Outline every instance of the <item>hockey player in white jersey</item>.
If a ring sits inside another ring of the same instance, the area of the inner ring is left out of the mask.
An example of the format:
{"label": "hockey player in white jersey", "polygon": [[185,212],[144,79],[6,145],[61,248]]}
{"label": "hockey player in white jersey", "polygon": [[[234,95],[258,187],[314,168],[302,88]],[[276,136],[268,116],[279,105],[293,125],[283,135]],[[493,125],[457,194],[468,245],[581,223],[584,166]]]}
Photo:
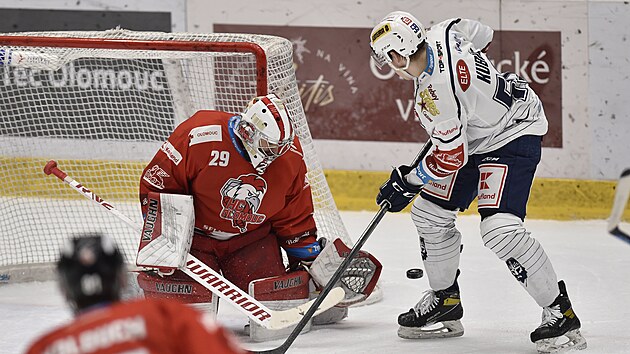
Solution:
{"label": "hockey player in white jersey", "polygon": [[389,65],[401,78],[415,81],[415,113],[431,139],[432,149],[417,166],[400,166],[394,169],[388,181],[381,186],[377,199],[379,205],[387,204],[392,212],[403,210],[419,192],[412,208],[412,219],[419,234],[422,257],[431,288],[411,310],[398,316],[399,336],[405,338],[449,337],[464,335],[461,323],[463,312],[458,283],[461,235],[454,224],[458,211],[466,210],[476,196],[481,220],[480,228],[483,241],[507,266],[517,280],[543,310],[541,325],[530,334],[539,352],[555,352],[567,349],[584,349],[587,343],[579,332],[580,322],[573,310],[563,281],[559,281],[550,261],[539,242],[530,236],[524,225],[526,206],[535,171],[540,160],[542,136],[547,132],[547,122],[541,101],[527,83],[513,73],[499,73],[484,53],[493,38],[492,29],[474,20],[452,19],[437,24],[427,30],[409,13],[397,11],[387,15],[371,32],[371,47],[376,65]]}

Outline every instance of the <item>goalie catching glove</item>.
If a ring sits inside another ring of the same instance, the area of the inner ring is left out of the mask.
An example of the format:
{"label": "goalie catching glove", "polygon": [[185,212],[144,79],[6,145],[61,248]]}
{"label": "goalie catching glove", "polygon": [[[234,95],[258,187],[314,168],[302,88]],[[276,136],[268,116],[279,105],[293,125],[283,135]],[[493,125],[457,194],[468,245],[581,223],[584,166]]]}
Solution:
{"label": "goalie catching glove", "polygon": [[[343,273],[341,278],[336,286],[340,286],[345,292],[345,298],[336,306],[346,307],[366,300],[370,295],[374,289],[380,276],[382,265],[374,256],[365,251],[360,251],[350,263],[348,267]],[[332,242],[326,242],[327,240],[323,238],[318,241],[323,249],[311,264],[307,264],[308,270],[314,281],[319,287],[324,287],[332,277],[351,250],[342,240],[337,238]]]}

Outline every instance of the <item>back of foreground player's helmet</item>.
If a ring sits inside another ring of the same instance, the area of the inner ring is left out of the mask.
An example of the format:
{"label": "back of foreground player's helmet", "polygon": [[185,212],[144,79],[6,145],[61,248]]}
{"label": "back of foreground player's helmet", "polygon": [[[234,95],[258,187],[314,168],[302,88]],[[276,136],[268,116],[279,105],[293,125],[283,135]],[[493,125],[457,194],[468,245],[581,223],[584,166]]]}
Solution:
{"label": "back of foreground player's helmet", "polygon": [[294,138],[294,130],[286,107],[282,101],[274,94],[254,98],[249,104],[242,116],[235,133],[241,139],[250,158],[252,164],[259,174],[263,174],[271,162],[289,150]]}
{"label": "back of foreground player's helmet", "polygon": [[122,255],[110,238],[99,234],[89,234],[77,237],[67,242],[62,251],[57,266],[60,286],[68,301],[75,311],[79,311],[87,307],[101,303],[114,302],[119,300],[124,282],[125,269]]}
{"label": "back of foreground player's helmet", "polygon": [[401,11],[396,11],[389,14],[379,23],[373,28],[370,37],[370,42],[373,53],[372,56],[379,67],[393,62],[389,52],[394,51],[404,57],[408,58],[417,52],[421,45],[426,39],[426,32],[421,22],[409,13]]}

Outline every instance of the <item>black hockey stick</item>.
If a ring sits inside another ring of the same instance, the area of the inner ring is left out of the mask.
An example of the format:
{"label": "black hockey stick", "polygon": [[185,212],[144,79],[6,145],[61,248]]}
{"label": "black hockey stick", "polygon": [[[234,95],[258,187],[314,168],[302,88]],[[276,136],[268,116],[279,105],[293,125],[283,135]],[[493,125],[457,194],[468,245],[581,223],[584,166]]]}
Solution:
{"label": "black hockey stick", "polygon": [[618,226],[613,229],[609,231],[610,234],[626,242],[630,243],[630,235],[623,231],[622,231]]}
{"label": "black hockey stick", "polygon": [[[368,226],[331,278],[322,290],[316,300],[304,315],[300,322],[296,326],[282,345],[273,349],[261,351],[252,351],[253,353],[272,354],[284,354],[289,348],[314,314],[318,307],[340,279],[343,273],[348,267],[352,260],[362,247],[374,230],[389,209],[389,205],[384,202],[380,209],[368,225]],[[420,161],[428,152],[431,148],[432,144],[430,139],[423,147],[414,160],[411,166],[416,166]]]}

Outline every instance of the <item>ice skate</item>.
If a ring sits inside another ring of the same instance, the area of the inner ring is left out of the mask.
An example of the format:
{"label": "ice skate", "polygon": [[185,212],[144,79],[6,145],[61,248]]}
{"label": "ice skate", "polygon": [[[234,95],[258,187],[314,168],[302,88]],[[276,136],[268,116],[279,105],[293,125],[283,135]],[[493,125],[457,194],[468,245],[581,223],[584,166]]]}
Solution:
{"label": "ice skate", "polygon": [[444,290],[435,291],[431,290],[426,291],[421,299],[416,306],[405,313],[399,315],[398,320],[399,327],[398,336],[402,338],[412,339],[441,338],[463,336],[464,330],[460,320],[463,316],[463,308],[461,304],[458,284],[457,279],[452,286]]}
{"label": "ice skate", "polygon": [[563,281],[558,282],[560,294],[550,306],[543,308],[542,321],[541,325],[531,333],[531,341],[534,342],[539,353],[560,353],[572,350],[580,350],[587,348],[587,342],[581,334],[579,330],[581,326],[580,322],[577,316],[573,311],[571,304],[566,291],[566,287]]}

